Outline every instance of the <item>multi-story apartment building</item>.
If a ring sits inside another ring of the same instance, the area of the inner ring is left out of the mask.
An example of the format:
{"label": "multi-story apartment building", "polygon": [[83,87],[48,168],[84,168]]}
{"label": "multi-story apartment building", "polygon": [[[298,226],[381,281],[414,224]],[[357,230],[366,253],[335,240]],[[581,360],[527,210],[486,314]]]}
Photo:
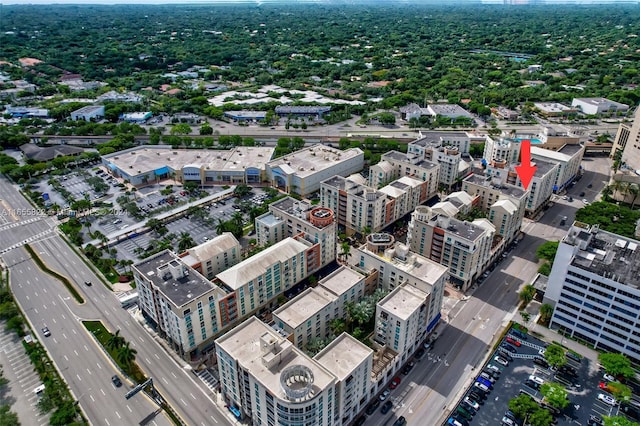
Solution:
{"label": "multi-story apartment building", "polygon": [[462,178],[471,172],[470,165],[462,159],[463,155],[469,154],[469,149],[472,141],[479,140],[479,137],[463,132],[421,132],[418,139],[408,144],[407,150],[408,154],[415,154],[421,159],[435,163],[440,166],[439,178],[441,183],[448,186],[453,185],[457,179]]}
{"label": "multi-story apartment building", "polygon": [[[380,234],[368,235],[367,244],[353,249],[348,261],[354,268],[359,269],[367,273],[378,270],[378,286],[391,291],[402,285],[408,285],[423,292],[428,298],[428,302],[425,307],[425,318],[424,327],[420,329],[417,338],[418,340],[425,337],[437,324],[440,318],[446,277],[448,276],[448,268],[433,261],[410,251],[407,246],[397,243],[392,247],[376,244],[375,236]],[[409,346],[408,352],[413,348]]]}
{"label": "multi-story apartment building", "polygon": [[478,197],[476,206],[486,213],[489,219],[496,229],[496,233],[502,237],[507,244],[514,240],[519,233],[525,212],[526,201],[528,196],[528,191],[514,185],[504,184],[494,178],[472,174],[462,182],[462,189],[469,194]]}
{"label": "multi-story apartment building", "polygon": [[226,403],[239,419],[250,421],[254,425],[309,425],[328,426],[342,423],[334,421],[336,414],[340,420],[339,408],[340,404],[336,390],[338,379],[328,368],[305,355],[288,340],[273,329],[255,317],[251,317],[216,340],[215,344],[222,395]]}
{"label": "multi-story apartment building", "polygon": [[287,238],[253,256],[218,274],[213,282],[227,293],[219,300],[220,310],[221,327],[226,328],[249,316],[267,307],[273,308],[276,303],[276,298],[320,268],[320,248],[318,243],[312,243],[301,237]]}
{"label": "multi-story apartment building", "polygon": [[355,182],[349,179],[337,176],[322,182],[320,192],[321,205],[335,211],[338,224],[345,227],[348,234],[359,233],[376,232],[388,226],[428,199],[428,183],[406,176],[401,178],[378,190]]}
{"label": "multi-story apartment building", "polygon": [[559,245],[548,282],[543,301],[554,305],[554,312],[549,327],[561,330],[572,337],[588,342],[597,349],[626,355],[636,362],[640,360],[640,241],[635,240],[601,230],[598,226],[575,222]]}
{"label": "multi-story apartment building", "polygon": [[632,170],[640,169],[640,108],[636,108],[634,118],[631,124],[625,123],[620,123],[614,142],[611,153],[612,158],[619,158],[621,167],[627,166]]}
{"label": "multi-story apartment building", "polygon": [[505,164],[515,164],[520,162],[520,154],[521,140],[501,137],[495,139],[487,135],[485,142],[485,146],[483,156],[484,160],[489,163],[493,162]]}
{"label": "multi-story apartment building", "polygon": [[186,264],[172,252],[166,250],[141,261],[132,266],[139,297],[138,304],[145,317],[153,323],[165,336],[174,349],[186,359],[194,359],[212,348],[212,339],[220,330],[220,313],[218,307],[218,300],[225,296],[225,292],[213,284]]}
{"label": "multi-story apartment building", "polygon": [[342,266],[328,276],[319,281],[315,288],[308,289],[294,299],[272,312],[274,324],[291,338],[297,348],[303,349],[311,339],[323,339],[328,337],[330,332],[329,324],[332,319],[345,317],[345,304],[349,302],[356,303],[364,298],[365,282],[365,276],[354,270]]}
{"label": "multi-story apartment building", "polygon": [[532,162],[543,161],[554,163],[558,165],[556,172],[556,176],[553,183],[553,189],[554,193],[562,190],[568,186],[580,173],[581,169],[581,163],[584,155],[585,149],[583,145],[575,143],[562,144],[558,149],[547,149],[543,147],[547,144],[537,147],[531,146],[531,156]]}
{"label": "multi-story apartment building", "polygon": [[457,286],[466,291],[489,263],[492,255],[491,251],[495,228],[487,219],[477,219],[472,222],[462,221],[448,215],[436,213],[436,210],[426,206],[418,206],[412,215],[407,234],[407,243],[411,251],[434,261],[449,268],[449,280]]}
{"label": "multi-story apartment building", "polygon": [[210,280],[214,278],[216,274],[238,263],[241,259],[241,245],[232,233],[226,232],[209,241],[191,248],[180,255],[182,261],[206,277]]}
{"label": "multi-story apartment building", "polygon": [[[528,190],[528,196],[525,203],[525,207],[526,213],[530,216],[534,216],[540,212],[549,201],[553,192],[555,180],[556,180],[559,166],[558,164],[538,159],[534,160],[530,163],[536,166],[535,173],[531,180]],[[500,182],[522,187],[522,183],[519,178],[514,165],[505,165],[499,162],[493,162],[488,164],[485,170],[485,175],[494,178],[494,182]]]}
{"label": "multi-story apartment building", "polygon": [[306,196],[318,190],[321,182],[334,176],[346,176],[361,171],[364,165],[364,152],[358,148],[353,148],[345,150],[341,150],[320,144],[311,146],[271,161],[266,164],[267,179],[272,185],[288,192]]}
{"label": "multi-story apartment building", "polygon": [[408,176],[428,183],[427,188],[427,197],[430,198],[436,195],[438,190],[439,176],[440,165],[423,159],[417,155],[410,154],[406,154],[396,151],[391,151],[382,155],[380,162],[370,167],[368,182],[368,186],[375,188],[379,188],[403,176]]}
{"label": "multi-story apartment building", "polygon": [[391,349],[400,354],[411,354],[424,337],[428,324],[427,317],[429,302],[431,295],[406,283],[397,287],[388,295],[377,303],[376,310],[376,326],[374,336],[374,341]]}
{"label": "multi-story apartment building", "polygon": [[275,243],[285,238],[303,234],[310,240],[320,244],[320,264],[322,268],[336,259],[336,234],[337,224],[332,210],[326,207],[314,206],[305,201],[299,201],[290,197],[272,203],[269,207],[269,212],[256,218],[255,223],[257,243],[262,246]]}
{"label": "multi-story apartment building", "polygon": [[337,403],[334,408],[334,424],[348,425],[355,417],[364,407],[368,401],[370,396],[373,355],[373,350],[346,333],[343,333],[314,357],[315,361],[329,370],[336,376],[335,399]]}

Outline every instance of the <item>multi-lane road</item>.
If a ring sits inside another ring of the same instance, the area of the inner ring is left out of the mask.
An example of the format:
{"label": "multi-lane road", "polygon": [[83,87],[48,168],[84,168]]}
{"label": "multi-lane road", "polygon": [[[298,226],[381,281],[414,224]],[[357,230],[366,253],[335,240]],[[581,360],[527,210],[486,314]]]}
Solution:
{"label": "multi-lane road", "polygon": [[[221,412],[213,402],[209,391],[199,384],[190,370],[174,360],[153,337],[121,307],[111,291],[101,284],[95,274],[55,231],[55,219],[39,214],[6,179],[0,177],[0,189],[3,221],[0,225],[0,239],[3,243],[3,261],[11,269],[12,289],[20,306],[75,396],[91,424],[116,425],[145,423],[170,426],[171,421],[158,409],[157,405],[141,393],[128,400],[123,397],[132,384],[125,381],[125,386],[116,389],[111,383],[111,376],[120,373],[81,323],[82,319],[99,319],[111,331],[119,330],[137,352],[136,361],[145,373],[154,379],[154,383],[161,394],[188,425],[230,425],[226,413]],[[28,242],[48,267],[69,278],[83,295],[85,303],[78,305],[62,284],[40,270],[21,245]],[[51,337],[43,337],[41,330],[45,325],[50,329]],[[85,280],[94,282],[90,287],[84,285]]]}

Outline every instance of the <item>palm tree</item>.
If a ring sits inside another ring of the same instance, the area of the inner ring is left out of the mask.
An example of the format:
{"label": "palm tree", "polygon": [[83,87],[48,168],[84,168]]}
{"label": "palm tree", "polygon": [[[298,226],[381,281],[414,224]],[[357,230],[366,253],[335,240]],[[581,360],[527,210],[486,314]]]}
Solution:
{"label": "palm tree", "polygon": [[341,243],[341,250],[340,256],[342,260],[342,261],[346,263],[348,259],[351,255],[350,251],[350,247],[349,243],[346,241]]}
{"label": "palm tree", "polygon": [[190,234],[186,232],[182,232],[180,235],[178,245],[178,249],[181,253],[182,252],[196,245],[195,241],[193,239]]}
{"label": "palm tree", "polygon": [[218,219],[218,223],[216,227],[216,232],[218,235],[222,235],[225,232],[227,232],[228,228],[227,222],[222,221],[222,219]]}
{"label": "palm tree", "polygon": [[106,348],[110,350],[116,350],[118,349],[124,344],[125,340],[121,335],[120,337],[120,329],[119,329],[113,334],[111,334],[105,344]]}
{"label": "palm tree", "polygon": [[609,201],[609,197],[612,195],[613,191],[612,185],[608,185],[604,187],[602,191],[602,200],[606,202],[607,201]]}
{"label": "palm tree", "polygon": [[534,298],[536,291],[534,286],[530,284],[526,284],[522,289],[519,294],[519,298],[526,306]]}
{"label": "palm tree", "polygon": [[136,350],[130,347],[130,343],[126,342],[123,346],[121,346],[116,355],[117,361],[123,365],[128,367],[135,360],[135,356],[138,352]]}
{"label": "palm tree", "polygon": [[552,305],[548,304],[544,304],[540,306],[540,318],[542,322],[546,324],[550,320],[552,315],[553,315],[554,309]]}
{"label": "palm tree", "polygon": [[639,194],[640,196],[640,186],[636,183],[630,183],[628,187],[628,192],[633,196],[631,205],[631,209],[634,209],[636,200],[638,196]]}

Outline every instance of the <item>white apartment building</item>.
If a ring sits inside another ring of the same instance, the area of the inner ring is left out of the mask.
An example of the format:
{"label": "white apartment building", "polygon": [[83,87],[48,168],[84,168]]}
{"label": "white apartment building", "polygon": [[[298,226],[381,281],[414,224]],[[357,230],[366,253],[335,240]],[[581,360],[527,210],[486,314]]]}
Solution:
{"label": "white apartment building", "polygon": [[404,282],[397,287],[388,295],[376,304],[376,326],[374,336],[374,341],[389,348],[398,353],[406,355],[413,352],[424,338],[428,323],[427,316],[431,295]]}
{"label": "white apartment building", "polygon": [[226,403],[239,419],[258,425],[272,426],[279,425],[310,425],[325,426],[342,424],[334,419],[340,419],[339,407],[340,403],[336,390],[338,379],[327,367],[310,358],[297,348],[288,340],[255,317],[251,317],[215,341],[222,396]]}
{"label": "white apartment building", "polygon": [[341,150],[320,144],[311,146],[268,162],[266,168],[267,181],[273,186],[282,189],[287,192],[306,196],[319,190],[321,182],[334,176],[346,176],[360,171],[364,166],[364,152],[358,148],[353,148],[345,150]]}
{"label": "white apartment building", "polygon": [[[314,357],[315,361],[333,373],[337,379],[335,391],[335,398],[338,402],[335,407],[334,414],[335,424],[348,425],[365,406],[370,395],[371,385],[371,377],[373,358],[373,350],[346,333],[343,333]],[[337,417],[337,412],[342,417]]]}
{"label": "white apartment building", "polygon": [[471,169],[470,164],[463,160],[461,156],[469,154],[469,149],[472,141],[480,139],[478,137],[465,132],[420,132],[419,138],[408,144],[407,149],[408,154],[415,154],[421,159],[435,163],[440,166],[439,177],[440,183],[449,186],[453,185],[457,179],[461,178],[470,173]]}
{"label": "white apartment building", "polygon": [[241,259],[241,245],[232,233],[226,232],[211,240],[191,248],[180,255],[182,261],[206,277],[210,280],[214,278],[218,273],[238,263]]}
{"label": "white apartment building", "polygon": [[601,230],[598,226],[575,222],[559,245],[545,292],[544,303],[551,303],[555,308],[550,324],[551,328],[562,330],[570,336],[587,342],[599,350],[625,354],[636,362],[640,360],[640,241],[635,240]]}
{"label": "white apartment building", "polygon": [[146,318],[153,322],[161,332],[165,333],[167,339],[174,349],[184,358],[190,360],[195,359],[212,348],[212,339],[220,330],[220,314],[217,303],[219,299],[225,296],[225,292],[213,284],[186,264],[172,252],[166,250],[141,261],[132,266],[139,297],[138,304]]}
{"label": "white apartment building", "polygon": [[308,289],[295,298],[279,308],[272,313],[275,326],[291,338],[296,347],[303,349],[311,339],[326,339],[330,333],[329,322],[336,318],[344,318],[346,314],[345,303],[357,303],[364,297],[365,285],[365,276],[354,270],[342,266],[331,274],[319,281],[317,287]]}
{"label": "white apartment building", "polygon": [[221,327],[225,328],[252,314],[275,306],[276,298],[314,272],[319,268],[319,244],[313,244],[303,238],[287,238],[218,274],[213,282],[227,292],[219,301],[220,309]]}
{"label": "white apartment building", "polygon": [[339,225],[344,226],[348,234],[370,232],[376,232],[388,226],[428,199],[428,183],[406,176],[401,178],[378,190],[355,182],[351,180],[336,176],[321,183],[320,194],[321,205],[334,211]]}
{"label": "white apartment building", "polygon": [[621,123],[617,132],[611,154],[612,158],[620,158],[620,164],[621,168],[627,168],[633,171],[640,169],[640,108],[636,108],[633,121],[630,125],[626,123]]}
{"label": "white apartment building", "polygon": [[420,330],[418,338],[423,338],[436,326],[440,318],[446,277],[448,276],[448,268],[413,252],[409,251],[408,247],[397,242],[392,248],[381,249],[377,246],[368,244],[361,247],[352,249],[351,256],[348,260],[351,265],[367,274],[373,271],[378,271],[378,286],[391,291],[404,284],[415,288],[425,293],[428,297],[429,301],[426,307],[424,328]]}
{"label": "white apartment building", "polygon": [[[530,162],[537,167],[529,185],[528,194],[525,205],[526,213],[530,216],[534,216],[542,210],[544,206],[548,203],[554,191],[554,184],[557,177],[559,166],[558,164],[539,159]],[[494,179],[494,182],[500,182],[522,187],[522,183],[517,173],[514,165],[503,166],[503,164],[488,164],[485,170],[485,175]]]}
{"label": "white apartment building", "polygon": [[305,201],[300,201],[290,197],[286,197],[269,205],[269,212],[256,218],[255,220],[256,238],[259,245],[273,244],[285,238],[303,234],[310,240],[320,244],[320,267],[326,266],[336,259],[336,244],[337,224],[332,210],[326,207],[315,206]]}
{"label": "white apartment building", "polygon": [[477,197],[475,205],[488,214],[488,218],[495,227],[497,235],[501,235],[507,245],[518,236],[524,216],[528,192],[519,187],[509,184],[503,184],[494,178],[472,174],[462,182],[462,189],[469,194]]}
{"label": "white apartment building", "polygon": [[436,195],[438,190],[439,176],[440,165],[427,161],[416,155],[406,154],[396,151],[391,151],[382,155],[381,159],[379,163],[371,166],[369,172],[368,186],[375,188],[379,188],[403,176],[408,176],[428,183],[427,190],[427,197],[430,198]]}
{"label": "white apartment building", "polygon": [[437,213],[435,207],[419,206],[414,212],[408,227],[407,244],[411,251],[434,261],[449,268],[449,280],[465,292],[491,261],[491,251],[495,228],[487,219],[477,219],[472,222],[462,221],[450,215]]}
{"label": "white apartment building", "polygon": [[544,149],[546,148],[531,146],[531,158],[533,163],[539,160],[558,164],[556,171],[556,176],[553,183],[553,191],[556,192],[560,191],[567,187],[580,173],[581,169],[581,164],[585,150],[584,146],[579,144],[564,144],[558,150]]}
{"label": "white apartment building", "polygon": [[521,141],[516,139],[506,138],[500,137],[496,139],[486,135],[485,146],[483,155],[483,159],[488,163],[494,162],[500,164],[515,164],[520,162],[520,153]]}

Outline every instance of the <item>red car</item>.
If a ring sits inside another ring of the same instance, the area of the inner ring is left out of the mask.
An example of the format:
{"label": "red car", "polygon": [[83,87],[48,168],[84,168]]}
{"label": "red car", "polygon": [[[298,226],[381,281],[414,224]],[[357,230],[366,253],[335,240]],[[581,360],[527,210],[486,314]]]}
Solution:
{"label": "red car", "polygon": [[512,338],[513,337],[506,337],[505,341],[511,344],[517,346],[515,347],[519,347],[521,346],[521,342]]}
{"label": "red car", "polygon": [[391,382],[389,386],[389,388],[393,390],[394,389],[401,383],[401,381],[400,377],[395,377]]}

